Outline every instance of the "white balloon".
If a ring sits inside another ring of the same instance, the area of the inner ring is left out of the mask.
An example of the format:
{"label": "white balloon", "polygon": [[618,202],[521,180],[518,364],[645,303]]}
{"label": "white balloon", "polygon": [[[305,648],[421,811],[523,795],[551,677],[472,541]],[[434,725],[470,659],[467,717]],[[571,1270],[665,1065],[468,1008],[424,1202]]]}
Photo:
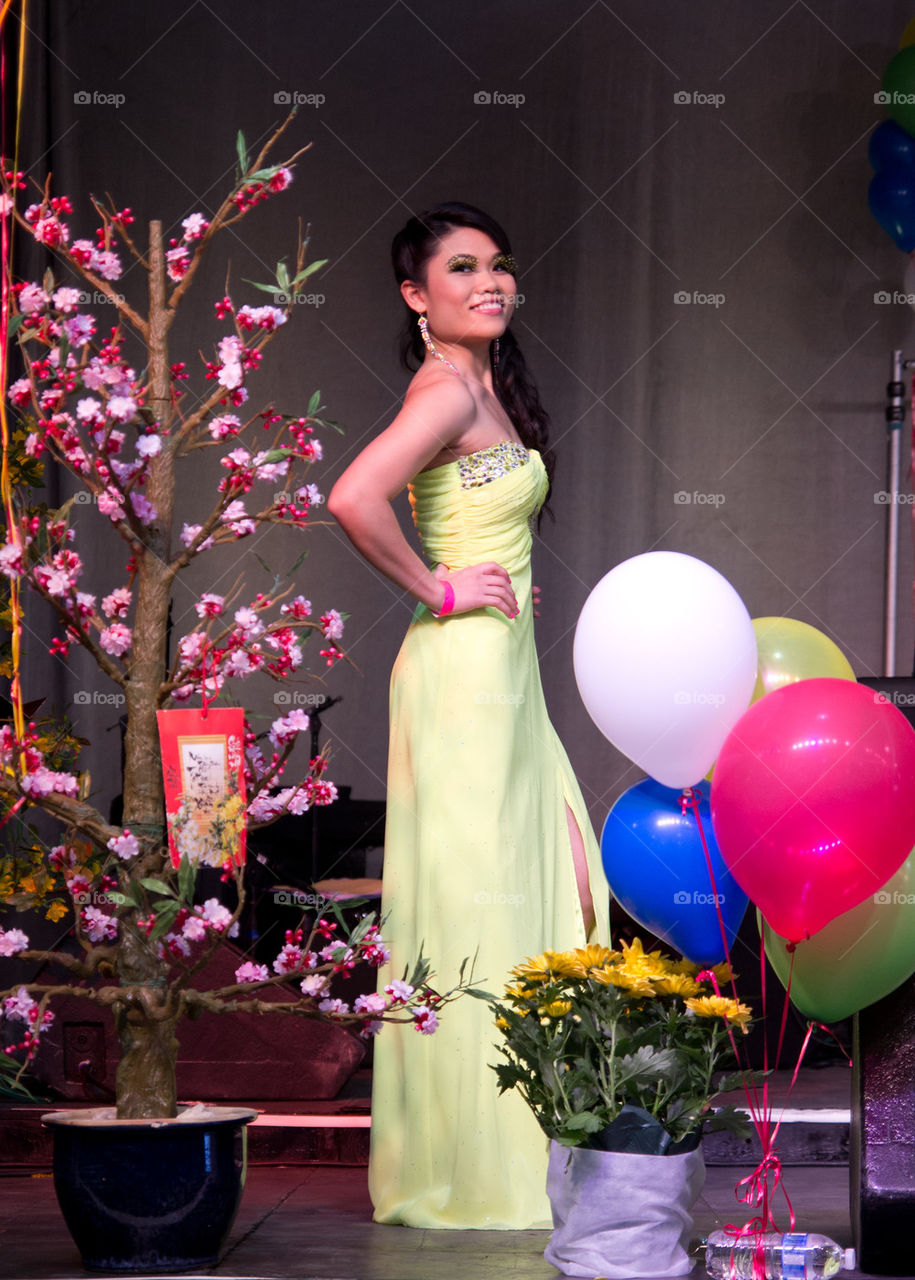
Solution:
{"label": "white balloon", "polygon": [[757,673],[757,645],[750,615],[733,586],[711,566],[687,554],[661,551],[645,553],[626,560],[603,577],[588,596],[577,623],[573,657],[576,680],[584,705],[602,733],[637,765],[663,785],[678,788],[695,785],[707,774],[731,729],[750,704]]}

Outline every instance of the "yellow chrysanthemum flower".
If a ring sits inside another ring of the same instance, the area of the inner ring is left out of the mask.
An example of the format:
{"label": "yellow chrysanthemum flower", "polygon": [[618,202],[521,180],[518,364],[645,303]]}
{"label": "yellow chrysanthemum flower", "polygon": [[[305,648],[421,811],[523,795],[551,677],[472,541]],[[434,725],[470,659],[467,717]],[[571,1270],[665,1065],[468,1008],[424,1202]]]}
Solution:
{"label": "yellow chrysanthemum flower", "polygon": [[595,967],[599,967],[617,960],[621,959],[621,954],[607,947],[597,944],[590,944],[586,947],[577,949],[572,953],[585,970]]}
{"label": "yellow chrysanthemum flower", "polygon": [[539,956],[526,958],[523,962],[510,971],[512,976],[523,981],[531,982],[544,983],[548,981],[552,975],[561,974],[565,954],[552,951],[547,951]]}
{"label": "yellow chrysanthemum flower", "polygon": [[631,970],[624,966],[618,965],[611,965],[600,969],[593,969],[589,971],[589,976],[596,981],[604,985],[612,985],[637,996],[651,997],[656,994],[654,987],[645,975]]}
{"label": "yellow chrysanthemum flower", "polygon": [[510,1024],[508,1020],[500,1016],[495,1021],[495,1025],[502,1030],[509,1030]]}
{"label": "yellow chrysanthemum flower", "polygon": [[667,967],[669,972],[673,974],[680,974],[695,977],[703,967],[684,958],[679,960],[669,960]]}
{"label": "yellow chrysanthemum flower", "polygon": [[749,1007],[733,999],[720,996],[703,996],[685,1000],[686,1006],[699,1017],[722,1017],[738,1026],[745,1032],[752,1013]]}
{"label": "yellow chrysanthemum flower", "polygon": [[682,973],[675,973],[664,977],[654,979],[653,984],[658,995],[696,996],[702,989],[692,976]]}
{"label": "yellow chrysanthemum flower", "polygon": [[569,1000],[555,1000],[548,1004],[540,1007],[538,1011],[540,1014],[544,1014],[551,1018],[558,1018],[564,1016],[571,1011],[572,1006]]}

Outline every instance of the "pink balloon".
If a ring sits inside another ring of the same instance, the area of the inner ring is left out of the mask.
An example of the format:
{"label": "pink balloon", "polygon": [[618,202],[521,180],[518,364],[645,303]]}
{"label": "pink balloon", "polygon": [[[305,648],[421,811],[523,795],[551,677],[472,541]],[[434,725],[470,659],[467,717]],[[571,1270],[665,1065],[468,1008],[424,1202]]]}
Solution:
{"label": "pink balloon", "polygon": [[812,678],[793,683],[770,693],[747,710],[726,739],[716,762],[711,791],[712,826],[722,855],[737,882],[760,909],[773,930],[788,940],[800,941],[877,891],[896,872],[915,845],[915,733],[899,710],[868,687],[838,678]]}

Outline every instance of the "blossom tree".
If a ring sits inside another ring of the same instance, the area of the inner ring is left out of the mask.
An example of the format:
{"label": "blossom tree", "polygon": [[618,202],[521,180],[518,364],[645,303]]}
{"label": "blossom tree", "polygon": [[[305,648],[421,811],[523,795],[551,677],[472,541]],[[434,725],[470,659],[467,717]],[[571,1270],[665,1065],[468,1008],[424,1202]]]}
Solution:
{"label": "blossom tree", "polygon": [[[214,305],[224,331],[202,369],[207,389],[190,404],[188,366],[171,358],[168,338],[178,310],[216,236],[289,187],[300,151],[280,164],[267,160],[294,111],[252,161],[239,133],[237,180],[212,217],[193,212],[166,246],[161,221],[151,220],[145,247],[134,238],[131,209],[91,199],[98,221],[94,242],[71,231],[72,201],[51,193],[51,178],[23,210],[24,176],[2,164],[4,248],[10,221],[52,253],[64,277],[12,283],[5,274],[3,323],[25,369],[6,391],[16,435],[4,420],[4,493],[7,537],[0,551],[15,639],[27,592],[47,602],[59,623],[49,651],[63,657],[80,645],[123,696],[126,709],[122,827],[111,824],[87,799],[65,726],[26,721],[16,667],[12,673],[13,720],[0,728],[0,822],[20,824],[29,805],[44,810],[63,825],[57,845],[34,843],[28,865],[13,860],[0,878],[0,894],[16,907],[42,907],[53,920],[72,913],[75,950],[35,951],[21,928],[0,929],[0,955],[48,963],[65,971],[65,981],[35,980],[0,992],[3,1019],[19,1028],[12,1051],[33,1058],[57,995],[78,994],[112,1010],[120,1047],[117,1083],[118,1116],[126,1118],[175,1115],[176,1027],[182,1015],[243,1010],[325,1018],[374,1034],[385,1021],[410,1021],[425,1035],[436,1029],[437,1009],[465,987],[435,993],[425,959],[380,993],[363,995],[351,1007],[331,994],[331,979],[363,962],[380,967],[389,955],[373,915],[348,928],[338,910],[318,912],[305,929],[290,930],[272,968],[246,960],[231,987],[199,991],[192,983],[224,936],[234,936],[245,901],[244,870],[237,853],[240,830],[333,802],[335,786],[325,778],[326,755],[312,758],[292,786],[282,776],[309,717],[298,708],[276,719],[263,746],[247,719],[238,753],[244,796],[230,794],[204,839],[183,804],[167,815],[156,718],[159,711],[200,698],[204,706],[257,672],[284,683],[303,670],[304,644],[316,632],[326,668],[341,660],[344,617],[332,607],[315,619],[311,603],[290,584],[252,595],[239,579],[225,596],[209,591],[199,597],[194,624],[169,653],[169,605],[178,576],[213,546],[241,541],[270,523],[305,532],[322,497],[308,473],[323,453],[316,429],[326,426],[317,391],[301,415],[248,408],[248,382],[259,369],[265,349],[288,319],[299,288],[323,262],[308,263],[301,231],[292,274],[281,261],[275,282],[254,286],[275,296],[272,304],[239,306],[228,291]],[[125,552],[123,566],[101,598],[79,587],[84,564],[76,547],[72,500],[54,512],[30,507],[27,485],[48,458],[70,471]],[[202,448],[219,450],[221,474],[212,503],[177,531],[173,513],[182,460]],[[198,867],[217,864],[237,889],[235,909],[194,893]],[[117,291],[125,249],[142,269],[147,282],[146,310]],[[104,336],[72,280],[80,279],[116,307],[119,323]],[[131,368],[125,348],[139,339],[146,367]],[[284,983],[289,999],[260,1000],[262,987]]]}

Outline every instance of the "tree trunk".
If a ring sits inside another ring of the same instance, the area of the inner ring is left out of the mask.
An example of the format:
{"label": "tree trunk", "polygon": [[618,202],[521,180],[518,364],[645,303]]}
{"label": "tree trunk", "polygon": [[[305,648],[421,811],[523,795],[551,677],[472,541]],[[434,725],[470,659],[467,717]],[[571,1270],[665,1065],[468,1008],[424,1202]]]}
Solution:
{"label": "tree trunk", "polygon": [[[136,609],[126,694],[127,719],[123,789],[123,822],[141,842],[143,869],[158,870],[156,859],[166,847],[164,792],[156,715],[158,691],[166,670],[170,587],[167,577],[174,495],[174,459],[166,443],[159,455],[151,459],[145,495],[158,513],[154,523],[144,529],[143,544],[137,546]],[[175,1066],[178,1046],[175,1036],[176,1016],[153,1017],[166,1008],[168,963],[157,959],[156,947],[123,921],[118,971],[122,985],[139,987],[142,994],[116,1009],[115,1021],[121,1049],[116,1086],[119,1118],[172,1117],[176,1110]],[[149,243],[148,405],[162,429],[167,426],[170,409],[165,264],[161,222],[151,221]]]}

